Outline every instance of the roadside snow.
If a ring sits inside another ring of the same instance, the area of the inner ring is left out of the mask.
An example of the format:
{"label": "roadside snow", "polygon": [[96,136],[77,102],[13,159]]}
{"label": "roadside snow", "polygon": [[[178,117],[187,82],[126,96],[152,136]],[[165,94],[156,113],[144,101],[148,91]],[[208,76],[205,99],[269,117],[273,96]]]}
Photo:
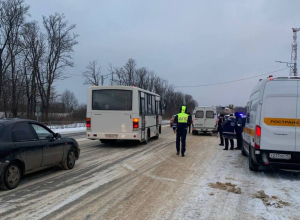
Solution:
{"label": "roadside snow", "polygon": [[57,133],[61,133],[61,134],[65,133],[69,133],[82,132],[86,131],[86,127],[78,127],[76,128],[72,128],[56,129],[52,129],[53,132]]}

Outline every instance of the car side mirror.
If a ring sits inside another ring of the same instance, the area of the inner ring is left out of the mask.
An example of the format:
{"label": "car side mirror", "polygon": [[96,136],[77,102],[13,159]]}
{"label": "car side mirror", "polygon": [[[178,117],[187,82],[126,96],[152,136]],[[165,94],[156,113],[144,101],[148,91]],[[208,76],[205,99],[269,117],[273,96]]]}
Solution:
{"label": "car side mirror", "polygon": [[55,133],[54,136],[54,138],[58,139],[62,137],[61,136],[59,133]]}

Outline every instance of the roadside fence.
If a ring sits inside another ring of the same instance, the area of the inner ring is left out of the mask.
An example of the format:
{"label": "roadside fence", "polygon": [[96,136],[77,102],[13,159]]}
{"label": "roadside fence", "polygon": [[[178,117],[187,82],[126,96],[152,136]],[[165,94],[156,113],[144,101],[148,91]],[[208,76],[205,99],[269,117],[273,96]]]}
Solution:
{"label": "roadside fence", "polygon": [[41,122],[50,128],[51,129],[60,129],[73,128],[86,127],[86,121],[50,121],[46,122]]}

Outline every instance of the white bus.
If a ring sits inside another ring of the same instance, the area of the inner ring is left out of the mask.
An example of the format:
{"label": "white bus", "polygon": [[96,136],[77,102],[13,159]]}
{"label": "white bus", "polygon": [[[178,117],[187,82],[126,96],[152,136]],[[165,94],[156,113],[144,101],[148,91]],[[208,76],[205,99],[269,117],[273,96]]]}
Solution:
{"label": "white bus", "polygon": [[88,88],[87,117],[86,121],[87,129],[87,139],[99,140],[103,143],[113,142],[117,140],[135,140],[139,142],[143,142],[146,144],[150,138],[158,138],[161,132],[162,116],[162,112],[160,96],[156,94],[136,87],[124,86],[96,86]]}

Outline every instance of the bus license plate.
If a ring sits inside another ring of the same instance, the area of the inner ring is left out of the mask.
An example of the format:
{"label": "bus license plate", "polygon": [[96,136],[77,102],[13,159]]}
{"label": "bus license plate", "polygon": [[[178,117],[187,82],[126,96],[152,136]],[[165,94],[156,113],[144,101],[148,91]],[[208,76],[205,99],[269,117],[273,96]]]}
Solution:
{"label": "bus license plate", "polygon": [[291,158],[291,154],[284,154],[270,153],[270,158],[275,159],[279,159],[290,160]]}
{"label": "bus license plate", "polygon": [[108,138],[117,138],[118,136],[118,134],[105,134],[105,137]]}

